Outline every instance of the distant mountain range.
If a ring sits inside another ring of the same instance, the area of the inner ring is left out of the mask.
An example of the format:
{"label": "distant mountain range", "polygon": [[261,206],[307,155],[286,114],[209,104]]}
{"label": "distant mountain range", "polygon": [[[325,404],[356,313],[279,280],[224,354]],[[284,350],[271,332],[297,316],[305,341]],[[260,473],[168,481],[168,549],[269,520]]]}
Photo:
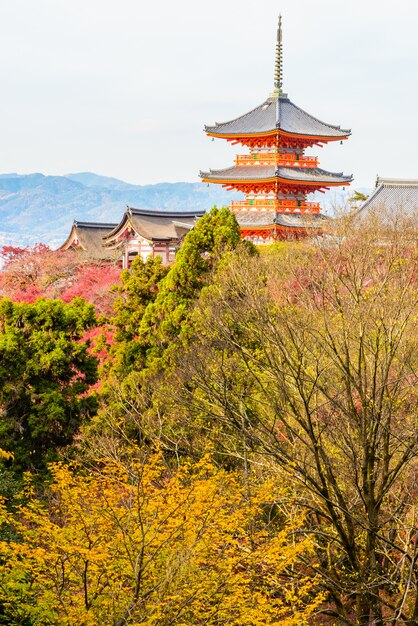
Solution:
{"label": "distant mountain range", "polygon": [[[74,219],[82,221],[119,222],[127,205],[138,208],[161,209],[184,211],[209,209],[214,205],[220,206],[229,205],[232,199],[241,198],[241,194],[229,193],[215,185],[207,186],[201,183],[162,183],[150,185],[133,185],[117,179],[86,172],[57,176],[48,176],[38,173],[26,175],[12,174],[0,174],[0,245],[32,245],[38,242],[48,243],[52,246],[58,246],[66,239]],[[344,197],[328,197],[324,205],[329,210],[333,204],[344,202]],[[320,194],[320,199],[324,202],[324,195]]]}
{"label": "distant mountain range", "polygon": [[55,246],[63,242],[69,233],[73,220],[85,221],[118,222],[121,218],[127,205],[138,208],[177,210],[180,211],[209,209],[215,204],[221,206],[229,204],[233,196],[222,189],[200,183],[162,183],[151,185],[133,185],[117,179],[86,172],[59,176],[48,176],[38,173],[28,175],[10,174],[0,174],[0,245],[32,245],[40,241]]}

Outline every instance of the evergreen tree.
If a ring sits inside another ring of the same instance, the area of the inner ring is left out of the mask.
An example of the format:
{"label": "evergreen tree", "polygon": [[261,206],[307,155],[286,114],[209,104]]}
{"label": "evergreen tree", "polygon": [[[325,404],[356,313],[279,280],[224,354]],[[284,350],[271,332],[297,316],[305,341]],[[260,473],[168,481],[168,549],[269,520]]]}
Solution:
{"label": "evergreen tree", "polygon": [[[154,439],[159,431],[158,421],[170,408],[170,399],[173,395],[169,376],[175,355],[188,341],[191,334],[190,316],[194,305],[203,287],[210,282],[214,267],[238,247],[253,255],[256,249],[250,244],[241,240],[239,226],[228,208],[214,209],[199,219],[192,231],[188,233],[172,267],[160,282],[156,282],[161,273],[160,265],[150,261],[143,265],[139,260],[130,279],[127,273],[122,278],[126,304],[121,299],[117,304],[118,311],[114,321],[117,327],[116,340],[111,352],[115,356],[104,392],[101,415],[106,420],[97,422],[99,432],[108,425],[112,429],[123,429],[124,433],[142,442]],[[160,397],[164,388],[164,399]]]}
{"label": "evergreen tree", "polygon": [[16,467],[21,469],[42,467],[49,460],[56,457],[57,447],[69,444],[84,418],[95,411],[95,399],[87,394],[89,387],[97,381],[97,360],[88,353],[88,344],[82,341],[84,331],[96,323],[93,306],[80,299],[76,299],[69,305],[60,301],[40,299],[33,304],[15,303],[3,298],[0,303],[0,447],[14,454]]}
{"label": "evergreen tree", "polygon": [[130,269],[125,269],[121,274],[120,278],[122,285],[117,287],[118,296],[115,301],[114,306],[115,316],[110,320],[115,329],[114,342],[110,351],[110,370],[119,377],[123,377],[132,368],[133,364],[143,362],[144,352],[141,342],[138,338],[139,329],[146,307],[158,296],[160,283],[170,268],[162,265],[162,261],[160,255],[155,258],[150,257],[145,261],[138,255],[134,260]]}
{"label": "evergreen tree", "polygon": [[194,228],[186,237],[183,245],[177,255],[176,261],[161,285],[160,291],[155,301],[146,308],[140,327],[140,335],[149,346],[158,349],[152,353],[161,354],[161,350],[168,347],[170,343],[177,338],[182,331],[187,332],[186,325],[192,305],[207,280],[208,275],[215,261],[227,250],[236,248],[241,241],[239,227],[233,214],[225,207],[220,209],[214,208],[199,220]]}
{"label": "evergreen tree", "polygon": [[187,337],[187,322],[192,306],[206,282],[216,259],[219,259],[224,252],[235,248],[241,243],[239,227],[234,217],[227,208],[218,209],[214,207],[209,213],[199,219],[192,231],[188,233],[172,267],[166,268],[162,266],[160,257],[149,259],[145,262],[137,256],[130,270],[126,270],[121,274],[122,285],[119,289],[120,296],[115,303],[116,314],[112,321],[116,328],[115,339],[111,352],[114,361],[111,368],[116,377],[123,381],[132,371],[139,372],[154,364],[155,359],[163,356],[167,348],[174,349],[180,336]]}

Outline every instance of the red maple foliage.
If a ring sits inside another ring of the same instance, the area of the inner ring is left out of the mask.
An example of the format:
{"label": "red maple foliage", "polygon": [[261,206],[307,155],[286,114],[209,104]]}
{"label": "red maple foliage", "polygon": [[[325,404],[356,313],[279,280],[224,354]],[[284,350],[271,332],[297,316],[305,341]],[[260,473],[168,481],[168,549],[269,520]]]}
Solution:
{"label": "red maple foliage", "polygon": [[93,391],[100,391],[104,379],[102,378],[105,365],[111,360],[110,350],[115,340],[115,327],[108,323],[102,323],[102,324],[86,331],[80,341],[81,342],[88,342],[89,347],[87,351],[98,359],[99,371],[99,378],[95,384],[89,388],[89,394]]}
{"label": "red maple foliage", "polygon": [[97,313],[107,315],[113,312],[113,301],[117,295],[112,288],[114,284],[119,284],[120,269],[109,263],[93,263],[76,268],[74,279],[61,293],[61,298],[64,302],[68,302],[77,297],[81,297],[94,305]]}
{"label": "red maple foliage", "polygon": [[60,299],[67,302],[76,297],[81,297],[94,305],[98,314],[109,314],[112,310],[113,302],[117,294],[112,290],[112,285],[119,283],[120,269],[111,263],[86,259],[73,250],[59,251],[54,251],[44,244],[38,244],[33,247],[22,248],[10,246],[4,246],[0,251],[0,255],[4,261],[3,269],[0,273],[0,296],[5,296],[14,301],[32,302],[41,297]]}

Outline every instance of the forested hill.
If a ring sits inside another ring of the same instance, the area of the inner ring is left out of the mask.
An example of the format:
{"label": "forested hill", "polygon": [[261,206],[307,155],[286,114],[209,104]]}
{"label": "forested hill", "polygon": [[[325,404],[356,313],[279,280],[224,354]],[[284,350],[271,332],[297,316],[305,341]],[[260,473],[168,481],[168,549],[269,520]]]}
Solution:
{"label": "forested hill", "polygon": [[142,208],[153,208],[179,210],[210,209],[215,203],[219,206],[229,204],[232,198],[241,196],[226,193],[223,189],[196,183],[181,182],[175,183],[162,183],[150,185],[133,185],[117,179],[85,172],[60,176],[47,176],[37,173],[27,175],[0,174],[0,244],[17,245],[24,245],[42,242],[57,245],[64,241],[69,232],[73,220],[88,221],[117,222],[121,217],[127,205]]}

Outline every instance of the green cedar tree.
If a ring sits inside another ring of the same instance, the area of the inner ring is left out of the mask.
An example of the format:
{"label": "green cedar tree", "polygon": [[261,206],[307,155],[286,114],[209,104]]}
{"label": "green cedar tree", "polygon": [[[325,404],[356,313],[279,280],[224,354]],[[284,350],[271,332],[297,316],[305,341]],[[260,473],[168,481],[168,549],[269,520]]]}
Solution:
{"label": "green cedar tree", "polygon": [[96,403],[94,396],[88,395],[89,387],[97,381],[97,359],[88,353],[88,343],[81,341],[84,331],[96,323],[93,306],[80,299],[75,299],[69,305],[57,300],[40,299],[33,303],[14,303],[4,298],[0,303],[0,447],[14,453],[16,469],[41,468],[47,461],[56,458],[56,448],[70,443],[84,418],[95,411]]}

